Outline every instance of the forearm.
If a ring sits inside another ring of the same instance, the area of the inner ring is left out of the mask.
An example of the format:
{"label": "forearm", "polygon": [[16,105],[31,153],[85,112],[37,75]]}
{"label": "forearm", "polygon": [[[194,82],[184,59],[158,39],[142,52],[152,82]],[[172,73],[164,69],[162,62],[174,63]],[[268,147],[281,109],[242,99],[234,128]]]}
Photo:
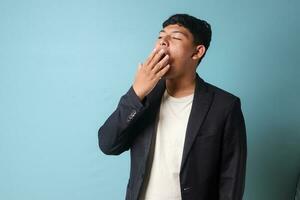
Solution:
{"label": "forearm", "polygon": [[109,155],[117,155],[122,153],[130,148],[130,144],[134,137],[136,132],[136,130],[134,126],[134,122],[141,116],[145,109],[148,103],[146,98],[142,103],[139,98],[135,93],[132,87],[131,87],[126,94],[122,96],[116,109],[109,117],[99,129],[98,132],[98,138],[99,146],[102,152]]}

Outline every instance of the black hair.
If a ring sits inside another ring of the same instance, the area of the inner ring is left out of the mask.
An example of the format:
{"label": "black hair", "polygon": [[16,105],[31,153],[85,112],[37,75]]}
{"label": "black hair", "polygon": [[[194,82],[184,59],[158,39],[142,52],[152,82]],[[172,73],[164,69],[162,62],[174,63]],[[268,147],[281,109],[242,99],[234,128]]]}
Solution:
{"label": "black hair", "polygon": [[201,44],[205,46],[205,52],[198,62],[197,64],[198,66],[204,56],[205,56],[206,52],[210,45],[211,37],[212,33],[210,24],[205,21],[189,15],[187,14],[175,14],[171,16],[168,19],[162,23],[163,28],[164,28],[169,25],[177,24],[184,27],[190,31],[193,36],[194,40],[194,45],[198,45]]}

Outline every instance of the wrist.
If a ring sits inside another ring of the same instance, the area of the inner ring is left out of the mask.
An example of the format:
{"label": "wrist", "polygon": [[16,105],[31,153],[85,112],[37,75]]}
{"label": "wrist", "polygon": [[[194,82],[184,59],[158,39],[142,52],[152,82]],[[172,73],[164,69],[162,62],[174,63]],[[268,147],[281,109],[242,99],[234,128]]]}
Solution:
{"label": "wrist", "polygon": [[141,101],[144,99],[145,95],[137,89],[136,88],[133,84],[133,89],[136,94],[140,100]]}

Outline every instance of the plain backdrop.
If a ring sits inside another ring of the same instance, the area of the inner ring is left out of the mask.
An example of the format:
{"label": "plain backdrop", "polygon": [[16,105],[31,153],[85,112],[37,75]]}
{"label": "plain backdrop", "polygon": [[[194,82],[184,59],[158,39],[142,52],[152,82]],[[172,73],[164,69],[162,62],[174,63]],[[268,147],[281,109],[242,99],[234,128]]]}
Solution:
{"label": "plain backdrop", "polygon": [[115,200],[124,199],[130,164],[129,151],[125,152],[119,156],[106,156],[99,150],[97,133],[99,128],[116,107],[120,98],[130,87],[133,82],[138,63],[144,61],[152,49],[161,27],[162,22],[171,15],[177,13],[186,13],[208,21],[212,28],[212,38],[211,45],[197,71],[203,79],[240,97],[247,128],[248,152],[245,200],[288,200],[293,199],[300,170],[300,109],[299,78],[300,14],[300,4],[298,0],[258,0],[238,1],[230,0],[150,1],[50,0],[46,1],[30,0],[26,1],[0,0],[0,200]]}

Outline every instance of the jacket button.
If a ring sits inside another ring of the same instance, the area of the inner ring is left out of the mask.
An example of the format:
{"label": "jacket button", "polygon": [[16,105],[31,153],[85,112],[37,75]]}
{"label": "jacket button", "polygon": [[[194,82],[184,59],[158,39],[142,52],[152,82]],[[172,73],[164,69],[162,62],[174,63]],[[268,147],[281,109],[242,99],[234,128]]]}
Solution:
{"label": "jacket button", "polygon": [[182,189],[184,190],[182,191],[187,191],[191,189],[191,187],[187,187]]}
{"label": "jacket button", "polygon": [[128,122],[132,120],[132,119],[135,115],[136,114],[136,110],[132,110],[131,114],[128,116],[127,120]]}
{"label": "jacket button", "polygon": [[136,113],[136,110],[133,110],[131,114],[133,117]]}

